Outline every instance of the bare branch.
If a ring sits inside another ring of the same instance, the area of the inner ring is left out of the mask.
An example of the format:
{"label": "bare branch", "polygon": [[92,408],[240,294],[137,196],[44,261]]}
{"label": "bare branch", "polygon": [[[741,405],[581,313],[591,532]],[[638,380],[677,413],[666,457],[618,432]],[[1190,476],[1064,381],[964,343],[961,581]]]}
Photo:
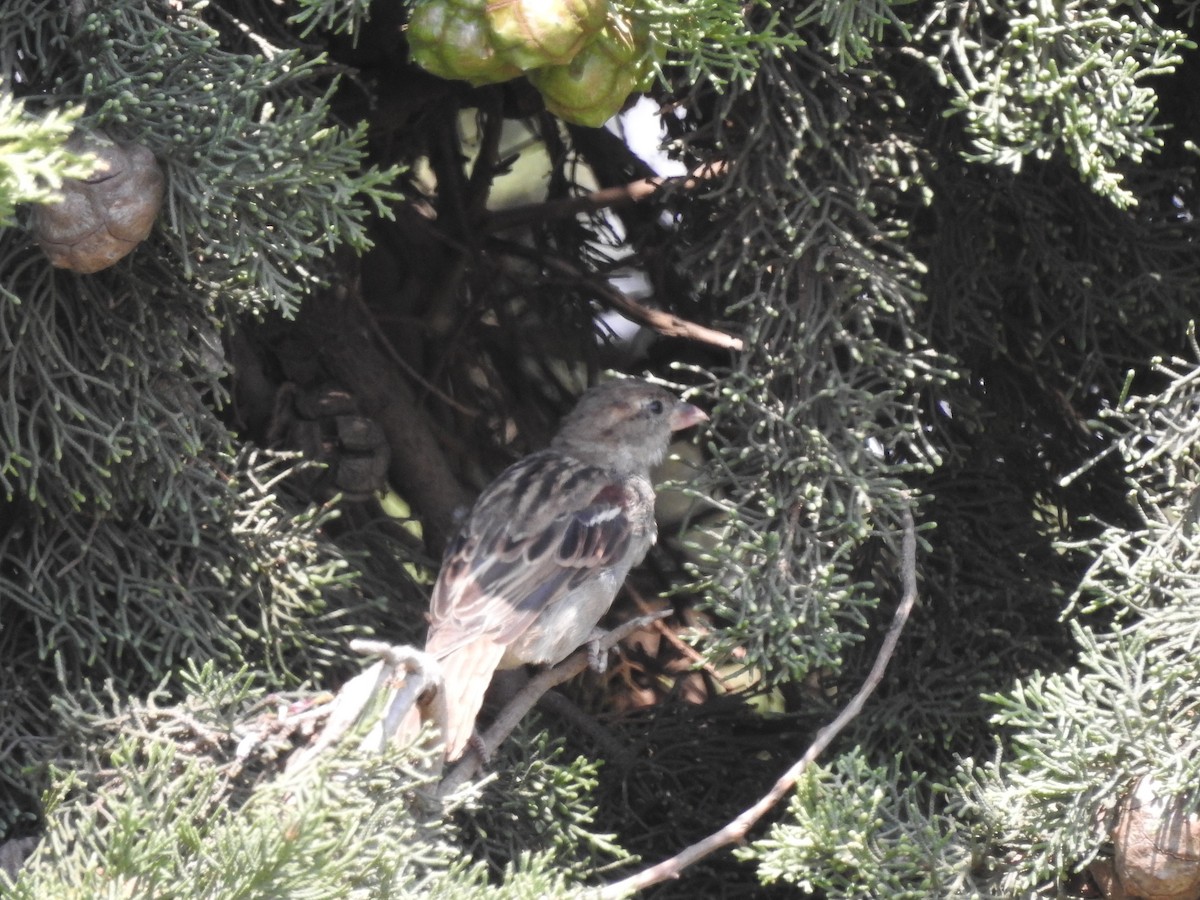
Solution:
{"label": "bare branch", "polygon": [[601,298],[627,317],[665,336],[686,338],[730,350],[741,351],[744,347],[744,342],[741,338],[685,320],[671,313],[645,306],[605,282],[592,282],[588,284]]}
{"label": "bare branch", "polygon": [[745,347],[741,338],[685,320],[671,313],[645,306],[614,287],[604,278],[587,272],[567,260],[548,255],[517,243],[497,240],[490,242],[491,246],[511,255],[527,258],[533,262],[567,278],[592,292],[597,299],[615,309],[630,319],[644,325],[665,336],[686,338],[725,349],[739,351]]}
{"label": "bare branch", "polygon": [[766,795],[721,829],[666,860],[589,894],[599,900],[617,900],[654,885],[679,877],[684,869],[720,849],[741,842],[756,823],[790,793],[801,775],[829,746],[836,737],[861,711],[867,700],[879,685],[917,598],[915,526],[911,510],[905,509],[901,569],[904,593],[868,676],[855,695],[833,722],[821,729],[803,756],[780,778]]}
{"label": "bare branch", "polygon": [[586,213],[616,206],[622,206],[643,201],[662,191],[666,186],[688,191],[693,190],[705,182],[723,175],[729,167],[722,163],[703,165],[690,175],[674,178],[653,177],[640,179],[623,185],[602,188],[585,195],[509,208],[490,213],[485,223],[486,230],[493,233],[552,219],[569,218],[581,213]]}
{"label": "bare branch", "polygon": [[473,498],[457,479],[435,437],[435,427],[428,413],[421,407],[417,395],[371,337],[377,330],[373,320],[366,318],[356,282],[348,277],[305,304],[297,321],[313,335],[328,372],[356,396],[363,413],[380,425],[393,453],[388,476],[397,489],[421,514],[427,546],[434,557],[439,557],[446,542],[455,531],[455,510],[469,506]]}

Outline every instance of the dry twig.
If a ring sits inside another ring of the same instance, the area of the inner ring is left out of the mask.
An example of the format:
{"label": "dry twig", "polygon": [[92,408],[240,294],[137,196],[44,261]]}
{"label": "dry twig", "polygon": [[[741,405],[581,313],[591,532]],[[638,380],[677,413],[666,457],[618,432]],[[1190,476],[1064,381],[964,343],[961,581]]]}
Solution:
{"label": "dry twig", "polygon": [[517,243],[493,239],[489,246],[511,255],[525,258],[587,289],[601,302],[613,308],[629,319],[668,337],[679,337],[712,345],[724,349],[738,351],[744,349],[744,341],[739,337],[686,320],[672,313],[646,306],[614,287],[603,277],[591,274],[565,259],[552,256]]}
{"label": "dry twig", "polygon": [[[724,684],[726,679],[705,657],[688,644],[672,629],[666,626],[661,619],[654,622],[653,629],[695,667],[704,671],[719,684]],[[626,585],[625,590],[631,596],[639,610],[644,614],[648,614],[652,611],[649,603],[630,585]]]}

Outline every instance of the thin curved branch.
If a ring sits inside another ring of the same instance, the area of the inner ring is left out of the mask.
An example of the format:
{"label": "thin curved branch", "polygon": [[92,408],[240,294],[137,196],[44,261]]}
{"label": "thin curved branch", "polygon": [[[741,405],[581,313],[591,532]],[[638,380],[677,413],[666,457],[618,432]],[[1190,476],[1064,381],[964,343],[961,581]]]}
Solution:
{"label": "thin curved branch", "polygon": [[768,793],[724,827],[672,857],[589,894],[597,900],[618,900],[658,883],[678,878],[684,869],[720,849],[743,841],[751,828],[792,791],[800,776],[829,746],[836,737],[861,711],[867,700],[879,685],[917,598],[915,526],[911,510],[906,508],[903,515],[904,532],[901,555],[901,571],[904,594],[871,669],[859,690],[838,716],[828,725],[821,729],[803,756],[781,776]]}

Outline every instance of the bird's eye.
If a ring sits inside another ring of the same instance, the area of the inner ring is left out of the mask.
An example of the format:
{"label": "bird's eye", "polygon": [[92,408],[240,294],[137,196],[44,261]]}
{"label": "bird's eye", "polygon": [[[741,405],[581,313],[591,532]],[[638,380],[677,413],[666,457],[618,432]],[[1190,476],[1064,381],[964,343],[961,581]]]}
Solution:
{"label": "bird's eye", "polygon": [[653,415],[660,415],[664,410],[664,404],[659,400],[653,400],[648,404],[648,408]]}

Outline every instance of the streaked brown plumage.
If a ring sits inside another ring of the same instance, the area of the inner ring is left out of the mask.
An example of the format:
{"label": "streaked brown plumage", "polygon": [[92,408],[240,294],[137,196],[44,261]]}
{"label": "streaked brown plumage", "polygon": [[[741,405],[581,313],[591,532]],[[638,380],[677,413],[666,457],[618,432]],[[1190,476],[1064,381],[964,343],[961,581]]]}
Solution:
{"label": "streaked brown plumage", "polygon": [[494,671],[529,664],[556,664],[585,642],[610,605],[632,566],[639,563],[655,540],[654,495],[648,472],[664,456],[673,432],[707,420],[705,413],[661,388],[638,380],[605,383],[586,392],[564,421],[548,449],[531,454],[504,471],[480,496],[459,535],[448,545],[432,598],[426,651],[441,661],[449,717],[444,742],[448,762],[462,755]]}

